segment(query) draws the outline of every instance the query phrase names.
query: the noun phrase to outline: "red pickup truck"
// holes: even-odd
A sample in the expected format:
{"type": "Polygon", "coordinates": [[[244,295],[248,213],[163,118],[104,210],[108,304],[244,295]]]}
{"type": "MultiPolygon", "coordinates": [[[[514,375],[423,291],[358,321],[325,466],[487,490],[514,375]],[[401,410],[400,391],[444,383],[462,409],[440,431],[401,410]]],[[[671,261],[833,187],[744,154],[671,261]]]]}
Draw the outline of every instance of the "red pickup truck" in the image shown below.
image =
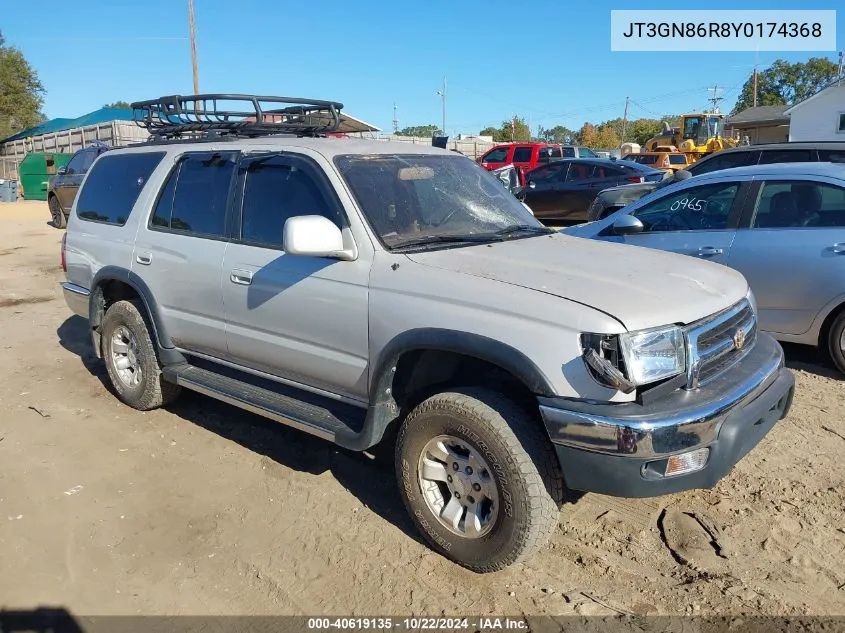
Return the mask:
{"type": "Polygon", "coordinates": [[[544,143],[516,143],[495,146],[483,155],[480,160],[481,166],[491,171],[512,163],[520,176],[520,184],[524,184],[523,179],[524,174],[533,169],[552,160],[562,159],[563,153],[560,146],[544,143]]]}

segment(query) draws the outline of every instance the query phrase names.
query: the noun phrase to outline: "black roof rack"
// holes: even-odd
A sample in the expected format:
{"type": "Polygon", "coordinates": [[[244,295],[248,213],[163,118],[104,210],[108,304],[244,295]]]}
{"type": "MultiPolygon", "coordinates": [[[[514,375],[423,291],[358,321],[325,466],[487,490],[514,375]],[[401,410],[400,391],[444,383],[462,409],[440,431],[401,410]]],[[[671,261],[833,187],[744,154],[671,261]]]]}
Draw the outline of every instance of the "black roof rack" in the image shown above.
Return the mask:
{"type": "Polygon", "coordinates": [[[138,125],[147,129],[155,139],[220,136],[254,137],[280,133],[313,136],[336,131],[340,125],[340,110],[344,107],[341,102],[285,97],[213,93],[187,96],[177,95],[163,96],[157,99],[132,103],[133,119],[138,125]]]}

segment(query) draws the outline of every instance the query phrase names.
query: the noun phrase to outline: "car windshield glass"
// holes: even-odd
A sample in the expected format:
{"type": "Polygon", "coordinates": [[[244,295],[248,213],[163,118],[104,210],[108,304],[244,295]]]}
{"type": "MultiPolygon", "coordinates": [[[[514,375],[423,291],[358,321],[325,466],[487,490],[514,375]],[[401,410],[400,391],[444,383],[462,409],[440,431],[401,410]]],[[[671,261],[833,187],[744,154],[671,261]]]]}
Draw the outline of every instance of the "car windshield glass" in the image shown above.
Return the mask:
{"type": "Polygon", "coordinates": [[[503,239],[502,231],[507,228],[505,238],[528,237],[548,232],[499,180],[466,157],[436,155],[345,155],[336,158],[336,163],[372,229],[388,248],[399,248],[428,242],[434,244],[457,244],[465,238],[467,243],[503,239]]]}

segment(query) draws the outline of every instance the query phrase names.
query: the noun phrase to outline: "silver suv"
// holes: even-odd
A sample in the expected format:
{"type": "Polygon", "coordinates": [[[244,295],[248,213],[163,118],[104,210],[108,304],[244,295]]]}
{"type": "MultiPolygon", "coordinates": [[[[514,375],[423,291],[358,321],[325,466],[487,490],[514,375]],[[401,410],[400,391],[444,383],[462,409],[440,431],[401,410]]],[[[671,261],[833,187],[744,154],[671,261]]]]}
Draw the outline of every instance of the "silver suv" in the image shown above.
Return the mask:
{"type": "Polygon", "coordinates": [[[438,148],[326,137],[325,133],[345,129],[340,103],[216,95],[166,98],[132,105],[153,134],[151,142],[106,153],[94,163],[74,204],[63,248],[67,305],[89,321],[94,350],[103,358],[116,396],[135,409],[146,410],[171,403],[185,387],[361,452],[383,441],[393,443],[399,489],[413,521],[434,549],[479,573],[501,569],[540,549],[556,526],[565,488],[636,498],[712,486],[788,412],[795,384],[776,341],[757,330],[754,300],[742,275],[722,266],[667,253],[572,238],[544,228],[498,181],[468,158],[438,148]],[[223,97],[247,105],[225,113],[214,108],[223,97]]]}

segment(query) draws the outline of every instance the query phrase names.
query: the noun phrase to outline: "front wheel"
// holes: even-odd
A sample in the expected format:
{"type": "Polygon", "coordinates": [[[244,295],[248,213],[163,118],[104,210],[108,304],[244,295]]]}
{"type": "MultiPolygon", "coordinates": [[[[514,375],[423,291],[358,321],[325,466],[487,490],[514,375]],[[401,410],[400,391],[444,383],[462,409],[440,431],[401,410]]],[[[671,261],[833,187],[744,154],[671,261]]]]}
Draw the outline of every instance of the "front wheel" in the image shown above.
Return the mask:
{"type": "Polygon", "coordinates": [[[563,480],[551,444],[536,421],[511,401],[483,389],[468,389],[434,395],[415,408],[404,421],[397,436],[396,465],[401,495],[417,527],[433,548],[454,561],[476,572],[497,571],[528,557],[544,546],[556,526],[563,495],[563,480]]]}

